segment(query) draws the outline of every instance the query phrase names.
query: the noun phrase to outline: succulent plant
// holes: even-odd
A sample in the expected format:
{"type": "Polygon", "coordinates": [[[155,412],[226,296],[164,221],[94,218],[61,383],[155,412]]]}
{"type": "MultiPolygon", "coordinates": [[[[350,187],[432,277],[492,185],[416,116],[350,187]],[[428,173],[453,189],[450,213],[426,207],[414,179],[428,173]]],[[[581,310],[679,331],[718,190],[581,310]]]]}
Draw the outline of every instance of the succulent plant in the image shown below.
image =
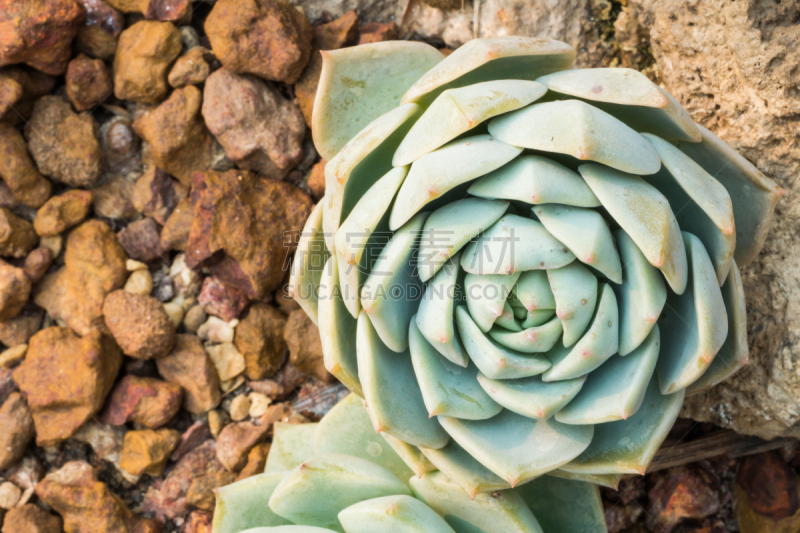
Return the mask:
{"type": "Polygon", "coordinates": [[[293,266],[291,291],[320,329],[326,368],[365,401],[374,429],[404,442],[472,495],[525,484],[547,473],[614,486],[622,474],[643,473],[677,417],[685,395],[705,391],[748,362],[744,296],[739,268],[755,258],[763,244],[781,189],[714,134],[695,123],[675,99],[640,73],[624,68],[569,69],[576,53],[570,46],[548,39],[508,37],[472,40],[445,58],[426,43],[386,42],[326,52],[312,124],[316,147],[325,160],[326,191],[304,228],[293,266]]]}
{"type": "Polygon", "coordinates": [[[444,473],[437,470],[418,453],[409,455],[410,448],[397,441],[375,434],[362,400],[351,394],[336,405],[318,424],[277,424],[264,473],[218,489],[212,529],[214,533],[317,533],[333,531],[352,533],[543,533],[598,533],[606,531],[603,509],[597,485],[545,475],[518,489],[506,489],[478,495],[473,499],[444,473]]]}

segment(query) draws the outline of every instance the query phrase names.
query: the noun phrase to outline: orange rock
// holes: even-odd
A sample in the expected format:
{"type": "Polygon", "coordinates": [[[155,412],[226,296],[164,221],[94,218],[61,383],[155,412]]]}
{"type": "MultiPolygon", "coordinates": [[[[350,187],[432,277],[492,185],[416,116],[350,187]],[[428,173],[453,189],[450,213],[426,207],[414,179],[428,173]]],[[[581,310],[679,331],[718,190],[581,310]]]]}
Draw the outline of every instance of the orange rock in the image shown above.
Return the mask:
{"type": "Polygon", "coordinates": [[[175,336],[175,343],[171,354],[156,361],[159,373],[168,381],[180,385],[184,391],[183,407],[192,413],[199,414],[204,413],[216,407],[221,399],[218,374],[213,363],[206,353],[199,339],[195,335],[180,334],[175,336]]]}
{"type": "Polygon", "coordinates": [[[237,472],[244,467],[248,459],[249,452],[258,444],[264,440],[275,421],[280,420],[284,413],[284,406],[279,404],[270,406],[267,413],[254,422],[237,422],[226,425],[217,437],[216,448],[216,455],[219,462],[231,472],[237,472]]]}
{"type": "Polygon", "coordinates": [[[295,83],[310,57],[313,34],[311,26],[305,16],[289,3],[279,0],[220,0],[215,5],[205,22],[204,28],[211,44],[212,49],[225,68],[235,73],[251,73],[269,80],[295,83]]]}
{"type": "Polygon", "coordinates": [[[70,45],[85,17],[85,11],[81,3],[75,0],[27,0],[23,2],[15,0],[0,0],[0,25],[2,37],[0,41],[0,66],[18,63],[25,63],[48,74],[57,75],[63,74],[69,61],[71,50],[70,45]]]}
{"type": "Polygon", "coordinates": [[[164,225],[178,203],[188,196],[187,189],[171,178],[166,172],[151,165],[137,181],[134,190],[132,200],[136,210],[148,217],[152,218],[160,224],[164,225]]]}
{"type": "Polygon", "coordinates": [[[190,198],[185,198],[179,202],[165,223],[160,236],[161,248],[165,251],[170,250],[183,251],[187,248],[192,221],[192,206],[190,198]]]}
{"type": "Polygon", "coordinates": [[[36,429],[37,445],[44,446],[56,444],[74,434],[86,420],[99,411],[113,384],[122,362],[121,353],[111,338],[93,330],[81,338],[67,328],[52,327],[41,330],[31,338],[25,360],[14,372],[14,378],[31,409],[36,429]]]}
{"type": "Polygon", "coordinates": [[[171,22],[139,21],[126,29],[120,34],[114,61],[114,92],[118,99],[150,104],[156,104],[162,101],[168,92],[167,73],[171,64],[180,54],[182,45],[179,31],[171,22]]]}
{"type": "Polygon", "coordinates": [[[34,220],[33,225],[38,235],[44,237],[56,235],[82,222],[88,214],[93,198],[92,191],[73,189],[51,198],[39,209],[34,220]]]}
{"type": "Polygon", "coordinates": [[[40,207],[51,194],[51,184],[39,172],[30,157],[23,137],[12,125],[0,121],[0,177],[6,184],[17,201],[28,207],[40,207]]]}
{"type": "Polygon", "coordinates": [[[17,268],[3,261],[0,261],[0,321],[7,321],[16,317],[27,302],[31,289],[31,282],[25,273],[23,269],[17,268]]]}
{"type": "Polygon", "coordinates": [[[322,68],[322,57],[319,53],[320,50],[336,50],[353,41],[358,31],[358,17],[354,9],[335,20],[326,24],[322,24],[314,27],[314,49],[309,62],[295,86],[295,92],[297,103],[301,110],[306,123],[310,126],[314,102],[322,68]]]}
{"type": "Polygon", "coordinates": [[[61,515],[64,521],[64,530],[71,533],[129,533],[140,520],[130,511],[122,500],[109,489],[107,485],[97,479],[91,465],[82,461],[71,461],[59,469],[48,474],[36,487],[35,492],[39,497],[61,515]]]}
{"type": "Polygon", "coordinates": [[[196,85],[204,82],[211,72],[211,65],[215,59],[212,52],[200,46],[195,46],[179,57],[168,74],[168,81],[171,86],[175,88],[179,88],[189,85],[196,85]]]}
{"type": "Polygon", "coordinates": [[[142,13],[146,18],[165,21],[177,21],[189,18],[191,14],[191,4],[190,0],[106,0],[110,5],[124,13],[142,13]]]}
{"type": "Polygon", "coordinates": [[[2,533],[62,533],[61,520],[59,517],[51,514],[34,504],[26,504],[11,509],[6,513],[3,523],[2,533]]]}
{"type": "Polygon", "coordinates": [[[149,143],[152,157],[157,167],[175,177],[187,188],[191,185],[192,173],[210,168],[213,156],[213,139],[206,128],[200,113],[202,97],[200,90],[193,86],[188,86],[181,89],[177,89],[159,106],[136,119],[133,126],[136,133],[149,143]]]}
{"type": "Polygon", "coordinates": [[[649,529],[656,530],[670,531],[684,520],[701,519],[714,514],[720,510],[719,481],[713,474],[696,465],[682,466],[655,472],[650,480],[648,492],[647,519],[649,529]]]}
{"type": "Polygon", "coordinates": [[[105,328],[102,309],[103,302],[107,294],[123,285],[128,275],[125,265],[127,258],[115,235],[106,223],[95,219],[85,222],[70,232],[66,243],[65,266],[54,273],[48,275],[40,282],[34,295],[34,302],[41,307],[45,308],[53,318],[62,319],[78,334],[84,335],[95,328],[105,328]]]}
{"type": "Polygon", "coordinates": [[[102,0],[81,0],[86,10],[86,21],[78,30],[75,42],[76,49],[92,57],[109,61],[114,58],[118,38],[124,26],[124,16],[102,0]]]}
{"type": "Polygon", "coordinates": [[[325,180],[324,169],[327,162],[323,159],[316,163],[312,168],[307,179],[307,184],[313,198],[317,202],[321,200],[325,193],[325,180]]]}
{"type": "Polygon", "coordinates": [[[109,96],[113,93],[113,82],[109,71],[102,59],[92,59],[81,53],[69,63],[66,74],[66,92],[74,108],[79,112],[89,110],[101,104],[109,96]]]}
{"type": "Polygon", "coordinates": [[[53,253],[51,249],[41,246],[34,249],[26,256],[22,267],[25,274],[32,283],[36,283],[41,280],[52,263],[53,257],[53,253]]]}
{"type": "Polygon", "coordinates": [[[286,316],[278,310],[266,304],[258,302],[252,305],[235,330],[235,337],[234,342],[239,352],[244,355],[246,366],[245,375],[250,380],[261,380],[274,375],[279,369],[286,359],[287,346],[283,336],[283,332],[286,321],[286,316]]]}
{"type": "Polygon", "coordinates": [[[266,458],[270,449],[270,443],[261,443],[252,448],[248,454],[247,462],[237,477],[237,481],[256,475],[263,473],[266,465],[266,458]]]}
{"type": "Polygon", "coordinates": [[[188,516],[180,533],[212,533],[212,526],[213,516],[211,513],[203,511],[193,511],[188,516]]]}
{"type": "Polygon", "coordinates": [[[69,103],[57,96],[44,96],[36,102],[30,121],[26,124],[25,133],[30,151],[39,169],[43,174],[73,187],[85,187],[94,184],[100,176],[101,166],[101,153],[98,139],[99,129],[94,119],[89,113],[75,114],[69,103]]]}
{"type": "Polygon", "coordinates": [[[40,307],[30,303],[22,308],[22,312],[13,319],[0,322],[0,343],[10,347],[16,346],[27,343],[31,336],[39,330],[44,312],[40,307]]]}
{"type": "Polygon", "coordinates": [[[290,354],[289,362],[293,367],[302,372],[323,381],[329,382],[332,378],[325,368],[324,364],[319,331],[303,310],[295,310],[289,316],[284,331],[284,337],[289,348],[290,354]]]}
{"type": "Polygon", "coordinates": [[[123,425],[127,422],[133,422],[151,429],[159,428],[171,420],[177,413],[180,407],[182,399],[182,390],[178,385],[154,378],[125,375],[116,386],[110,395],[105,409],[100,417],[102,421],[115,425],[123,425]]]}
{"type": "Polygon", "coordinates": [[[776,451],[745,457],[739,465],[734,492],[734,509],[741,533],[794,533],[800,530],[800,478],[781,458],[776,451]]]}
{"type": "Polygon", "coordinates": [[[0,469],[4,470],[12,466],[22,458],[30,442],[34,437],[34,422],[27,404],[20,394],[15,392],[10,395],[0,408],[0,427],[4,429],[0,433],[0,469]]]}
{"type": "Polygon", "coordinates": [[[122,453],[119,466],[131,475],[140,475],[146,473],[156,477],[160,476],[170,455],[180,440],[180,433],[172,429],[165,428],[158,430],[149,429],[128,431],[125,435],[122,453]]]}
{"type": "Polygon", "coordinates": [[[175,337],[175,327],[160,302],[153,297],[137,294],[132,294],[122,289],[109,293],[103,304],[103,311],[105,323],[125,355],[139,359],[152,359],[166,356],[172,349],[175,337]]]}
{"type": "Polygon", "coordinates": [[[395,22],[383,23],[372,22],[361,26],[360,30],[359,45],[385,41],[397,38],[399,30],[397,25],[395,22]]]}
{"type": "Polygon", "coordinates": [[[35,232],[32,224],[23,219],[16,216],[6,208],[0,208],[0,256],[8,256],[19,258],[23,257],[38,243],[38,238],[35,232]]]}

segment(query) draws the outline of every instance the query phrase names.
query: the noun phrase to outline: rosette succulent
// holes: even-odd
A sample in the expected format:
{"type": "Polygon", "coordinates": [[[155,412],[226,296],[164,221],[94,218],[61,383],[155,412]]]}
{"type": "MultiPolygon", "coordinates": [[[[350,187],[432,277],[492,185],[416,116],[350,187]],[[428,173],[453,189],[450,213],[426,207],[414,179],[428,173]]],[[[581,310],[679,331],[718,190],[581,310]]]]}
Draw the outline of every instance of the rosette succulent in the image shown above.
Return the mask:
{"type": "Polygon", "coordinates": [[[318,533],[333,531],[355,533],[598,533],[606,531],[603,509],[597,485],[545,475],[522,487],[479,494],[472,498],[445,473],[438,471],[417,451],[391,437],[376,435],[361,399],[351,394],[334,407],[318,424],[277,424],[264,473],[218,489],[212,529],[214,533],[318,533]]]}
{"type": "Polygon", "coordinates": [[[546,39],[509,37],[473,40],[445,57],[426,43],[388,41],[326,53],[314,111],[313,132],[317,148],[325,159],[326,192],[304,229],[294,261],[291,284],[294,296],[320,329],[326,368],[365,402],[374,429],[405,442],[472,495],[524,484],[548,472],[614,486],[622,474],[643,473],[676,419],[684,397],[714,386],[747,362],[746,320],[740,268],[760,253],[781,189],[711,132],[695,123],[674,98],[639,72],[621,68],[569,69],[576,52],[564,43],[546,39]]]}

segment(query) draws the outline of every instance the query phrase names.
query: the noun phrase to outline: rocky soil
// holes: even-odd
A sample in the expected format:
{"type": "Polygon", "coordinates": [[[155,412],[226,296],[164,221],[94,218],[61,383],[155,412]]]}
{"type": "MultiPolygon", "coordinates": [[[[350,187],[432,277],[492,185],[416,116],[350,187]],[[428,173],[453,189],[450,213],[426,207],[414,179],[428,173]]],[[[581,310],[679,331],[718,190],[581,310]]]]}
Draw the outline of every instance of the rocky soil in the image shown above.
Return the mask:
{"type": "MultiPolygon", "coordinates": [[[[515,34],[555,37],[575,45],[580,66],[625,66],[641,69],[676,95],[698,121],[716,132],[792,193],[800,166],[800,69],[800,5],[788,0],[626,0],[341,0],[0,0],[0,403],[0,515],[3,532],[209,532],[216,487],[262,472],[274,421],[301,423],[318,417],[343,394],[323,368],[317,329],[285,294],[287,266],[305,219],[324,193],[323,164],[310,142],[309,122],[321,66],[319,51],[397,38],[422,39],[446,51],[473,37],[515,34]]],[[[610,532],[797,532],[800,528],[797,447],[788,447],[738,460],[722,457],[623,481],[619,491],[603,490],[610,532]]],[[[760,259],[743,273],[747,287],[752,366],[715,390],[687,403],[686,416],[766,437],[795,435],[800,418],[797,338],[798,241],[794,200],[779,203],[775,227],[760,259]]],[[[684,418],[675,425],[670,442],[698,438],[713,428],[684,418]]]]}

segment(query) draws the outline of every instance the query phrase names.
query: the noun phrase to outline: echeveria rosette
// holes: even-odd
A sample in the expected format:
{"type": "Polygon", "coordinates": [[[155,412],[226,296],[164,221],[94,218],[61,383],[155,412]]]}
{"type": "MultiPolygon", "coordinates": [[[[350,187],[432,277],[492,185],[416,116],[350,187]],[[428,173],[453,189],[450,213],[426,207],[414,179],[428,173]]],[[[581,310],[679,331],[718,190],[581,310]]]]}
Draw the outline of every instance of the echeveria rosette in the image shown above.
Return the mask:
{"type": "Polygon", "coordinates": [[[276,425],[264,473],[218,489],[212,529],[216,533],[318,533],[334,531],[348,533],[552,533],[601,533],[606,531],[603,507],[597,485],[545,475],[519,489],[508,489],[470,496],[444,473],[437,471],[424,459],[402,458],[408,449],[375,433],[361,399],[352,394],[340,402],[318,423],[276,425]]]}
{"type": "Polygon", "coordinates": [[[375,430],[408,443],[472,495],[528,482],[547,472],[612,485],[625,473],[643,473],[677,416],[684,397],[715,385],[747,362],[746,316],[739,268],[760,253],[781,189],[709,131],[695,124],[675,99],[638,72],[627,69],[568,69],[576,52],[566,45],[553,40],[510,37],[473,40],[445,58],[421,43],[387,42],[327,53],[315,107],[313,130],[318,151],[326,158],[326,194],[307,223],[295,260],[291,284],[296,298],[320,328],[326,368],[365,400],[375,430]]]}

